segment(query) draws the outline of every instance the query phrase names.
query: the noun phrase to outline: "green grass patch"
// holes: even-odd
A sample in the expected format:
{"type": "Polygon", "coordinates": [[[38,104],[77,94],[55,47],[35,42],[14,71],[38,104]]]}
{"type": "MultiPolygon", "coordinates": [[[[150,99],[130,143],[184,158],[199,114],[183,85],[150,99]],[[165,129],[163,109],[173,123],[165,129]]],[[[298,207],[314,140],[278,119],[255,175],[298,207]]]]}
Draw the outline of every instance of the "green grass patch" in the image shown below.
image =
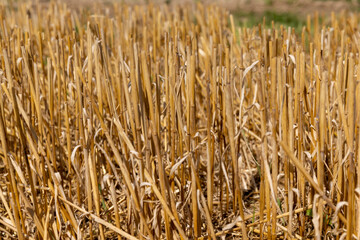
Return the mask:
{"type": "Polygon", "coordinates": [[[279,27],[282,25],[285,27],[290,27],[294,28],[297,34],[301,34],[302,27],[306,25],[306,19],[292,13],[286,12],[282,13],[274,11],[265,11],[264,13],[244,12],[239,10],[232,13],[234,17],[234,21],[237,26],[246,27],[251,27],[263,22],[263,17],[265,17],[265,27],[270,29],[273,21],[275,22],[275,27],[279,27]]]}

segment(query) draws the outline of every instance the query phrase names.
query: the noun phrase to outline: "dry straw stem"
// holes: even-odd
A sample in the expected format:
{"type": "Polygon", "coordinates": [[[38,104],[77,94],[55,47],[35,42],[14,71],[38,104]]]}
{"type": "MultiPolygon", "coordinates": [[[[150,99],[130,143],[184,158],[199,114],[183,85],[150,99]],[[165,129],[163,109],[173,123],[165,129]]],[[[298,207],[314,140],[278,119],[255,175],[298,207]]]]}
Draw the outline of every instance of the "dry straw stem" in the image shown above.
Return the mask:
{"type": "Polygon", "coordinates": [[[21,1],[0,7],[0,238],[37,239],[85,238],[93,239],[214,239],[219,236],[226,238],[293,239],[322,238],[331,234],[333,238],[360,236],[359,203],[360,170],[359,105],[360,77],[358,15],[342,13],[320,22],[318,13],[307,18],[307,25],[300,34],[285,26],[266,28],[266,21],[250,28],[237,26],[235,16],[218,6],[197,4],[192,6],[148,5],[128,5],[120,3],[97,3],[87,9],[77,9],[53,2],[35,3],[21,1]]]}

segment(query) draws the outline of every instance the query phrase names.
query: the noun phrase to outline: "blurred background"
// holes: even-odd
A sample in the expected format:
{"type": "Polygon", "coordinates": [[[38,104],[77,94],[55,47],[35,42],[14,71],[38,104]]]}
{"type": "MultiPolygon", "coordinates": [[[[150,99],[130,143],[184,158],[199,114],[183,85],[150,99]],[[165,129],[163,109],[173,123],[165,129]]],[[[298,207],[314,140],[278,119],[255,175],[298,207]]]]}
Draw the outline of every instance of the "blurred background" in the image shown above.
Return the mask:
{"type": "MultiPolygon", "coordinates": [[[[94,3],[100,2],[103,3],[108,3],[110,8],[113,2],[133,4],[146,4],[151,3],[157,5],[165,4],[172,5],[194,5],[198,3],[209,4],[215,4],[229,10],[234,17],[234,20],[237,26],[253,26],[263,22],[263,18],[265,17],[267,27],[270,26],[273,20],[278,26],[281,25],[288,27],[293,27],[297,33],[301,33],[302,27],[306,25],[307,15],[313,16],[315,12],[319,12],[320,22],[324,19],[329,19],[331,12],[337,14],[352,14],[360,11],[360,0],[334,0],[330,1],[324,0],[62,0],[61,2],[67,3],[70,6],[75,7],[79,7],[83,10],[87,7],[94,6],[94,3]]],[[[37,0],[43,2],[49,2],[49,0],[37,0]]]]}

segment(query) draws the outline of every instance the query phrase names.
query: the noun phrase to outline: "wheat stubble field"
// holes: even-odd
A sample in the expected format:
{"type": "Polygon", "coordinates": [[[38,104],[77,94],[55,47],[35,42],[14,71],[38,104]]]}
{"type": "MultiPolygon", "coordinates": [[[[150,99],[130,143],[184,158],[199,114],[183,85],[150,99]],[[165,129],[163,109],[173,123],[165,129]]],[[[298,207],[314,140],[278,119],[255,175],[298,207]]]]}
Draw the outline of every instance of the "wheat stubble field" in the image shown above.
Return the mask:
{"type": "Polygon", "coordinates": [[[0,238],[7,239],[348,239],[358,239],[360,235],[360,46],[359,15],[347,13],[329,14],[323,18],[317,14],[309,16],[301,32],[275,23],[269,27],[264,22],[254,26],[240,27],[228,11],[218,6],[197,4],[179,7],[162,4],[134,5],[97,3],[93,8],[71,9],[64,4],[51,2],[34,4],[27,2],[0,5],[0,238]]]}

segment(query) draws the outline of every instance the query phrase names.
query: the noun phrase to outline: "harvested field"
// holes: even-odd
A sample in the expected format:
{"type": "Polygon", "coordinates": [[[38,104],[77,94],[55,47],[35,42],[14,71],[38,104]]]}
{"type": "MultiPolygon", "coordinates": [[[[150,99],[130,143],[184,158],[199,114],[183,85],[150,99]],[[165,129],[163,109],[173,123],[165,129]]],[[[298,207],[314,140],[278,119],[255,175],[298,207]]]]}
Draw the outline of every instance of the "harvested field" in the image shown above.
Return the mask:
{"type": "Polygon", "coordinates": [[[215,4],[194,4],[183,7],[163,4],[131,5],[120,3],[92,3],[91,7],[80,9],[53,2],[0,4],[0,238],[9,239],[272,239],[360,239],[360,48],[359,15],[345,12],[325,15],[309,15],[299,31],[273,22],[269,27],[265,20],[253,26],[242,27],[229,11],[215,4]]]}

